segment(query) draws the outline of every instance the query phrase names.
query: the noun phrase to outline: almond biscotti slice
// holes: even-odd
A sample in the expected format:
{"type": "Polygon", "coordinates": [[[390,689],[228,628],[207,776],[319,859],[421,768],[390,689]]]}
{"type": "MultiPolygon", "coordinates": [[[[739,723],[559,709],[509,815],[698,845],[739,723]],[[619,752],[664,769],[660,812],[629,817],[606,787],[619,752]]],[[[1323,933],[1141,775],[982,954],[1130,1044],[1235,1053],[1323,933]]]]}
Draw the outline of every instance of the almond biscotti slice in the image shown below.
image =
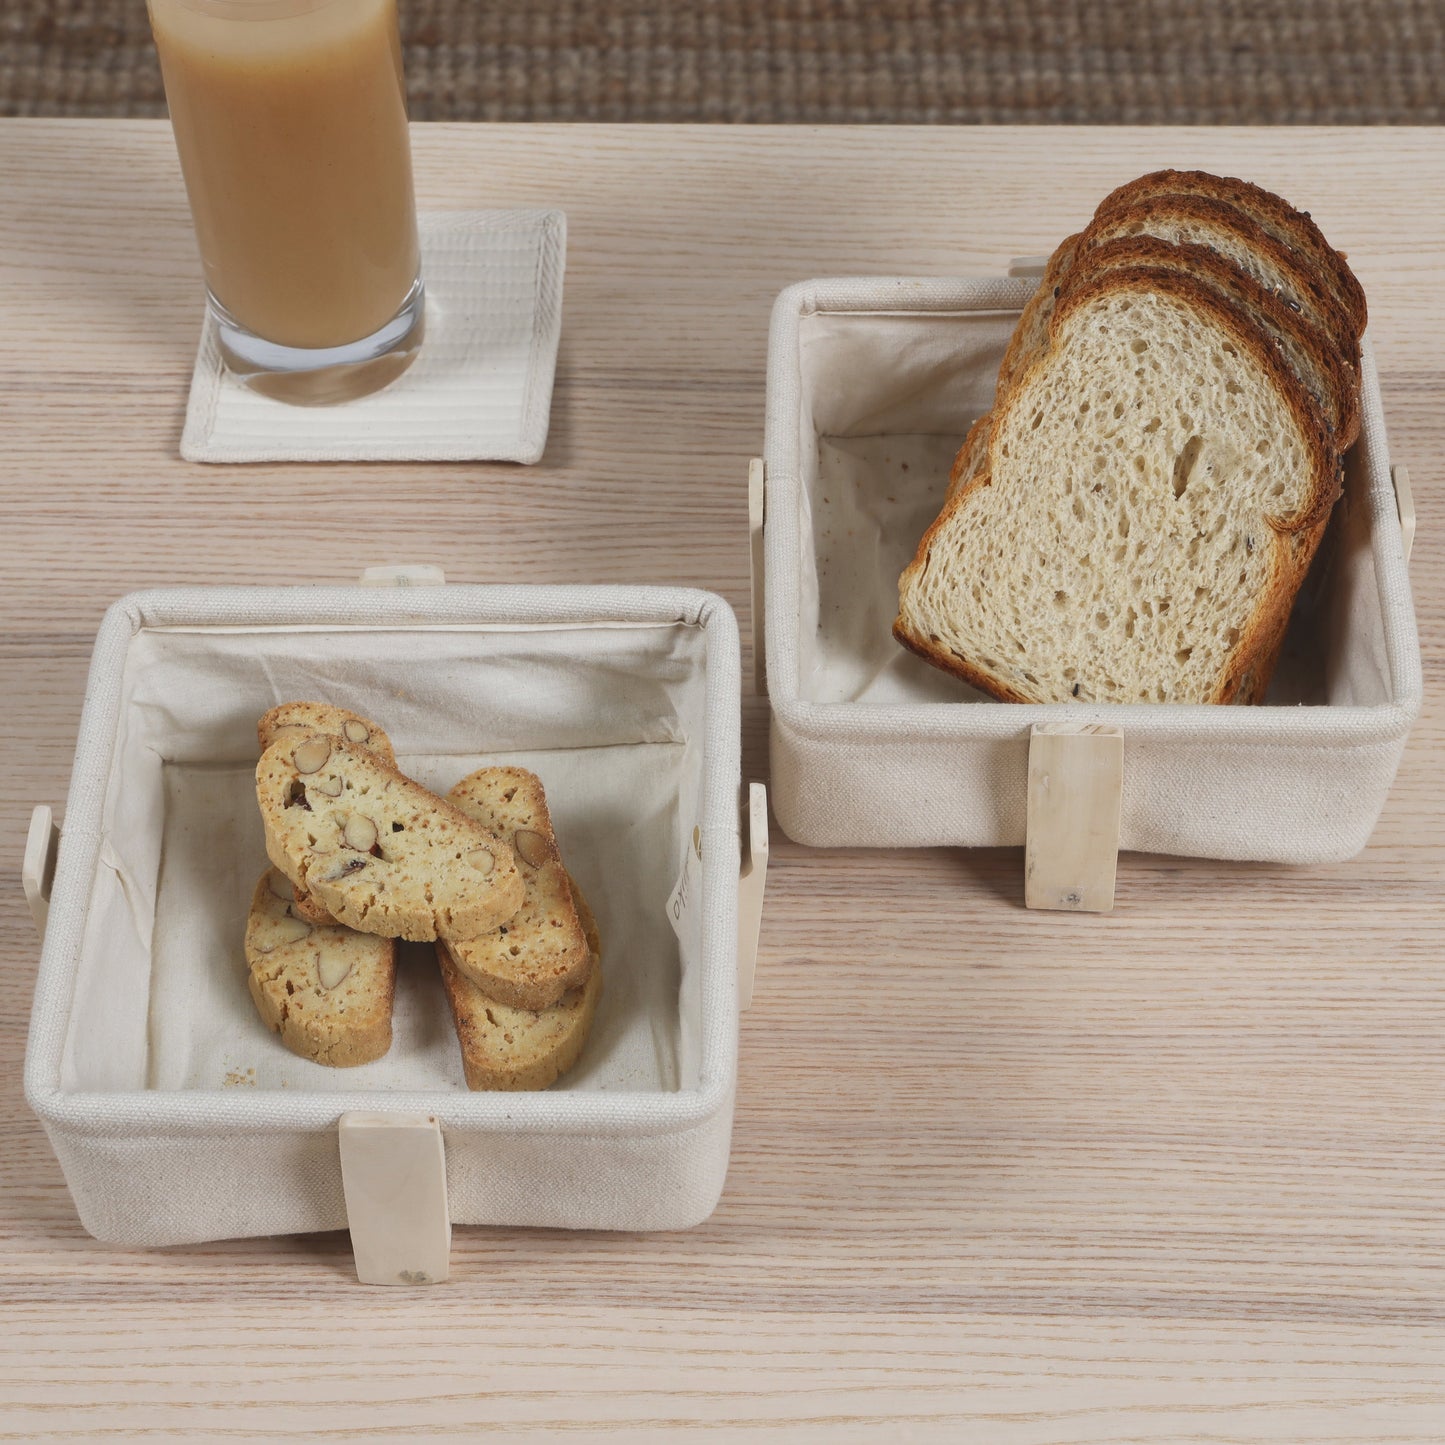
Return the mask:
{"type": "Polygon", "coordinates": [[[571,883],[571,906],[579,917],[589,949],[589,965],[585,980],[547,1008],[536,1010],[518,1008],[493,999],[459,971],[446,943],[436,945],[443,982],[452,1010],[468,1087],[473,1090],[536,1090],[545,1088],[575,1064],[586,1042],[602,989],[601,942],[594,917],[576,885],[571,883]]]}
{"type": "MultiPolygon", "coordinates": [[[[283,737],[319,732],[364,746],[394,767],[395,757],[391,741],[380,726],[356,713],[326,703],[293,701],[280,704],[266,713],[257,723],[258,738],[262,752],[283,737]]],[[[311,922],[327,925],[337,922],[304,888],[296,891],[293,909],[297,916],[311,922]]]]}
{"type": "Polygon", "coordinates": [[[389,737],[379,725],[352,711],[325,703],[308,701],[289,701],[272,708],[258,721],[257,728],[260,747],[263,752],[285,736],[323,733],[366,748],[375,753],[391,766],[396,767],[395,754],[389,737]]]}
{"type": "Polygon", "coordinates": [[[1258,694],[1310,551],[1339,491],[1339,459],[1321,414],[1268,337],[1236,306],[1187,275],[1125,267],[1088,281],[1058,301],[1045,354],[1029,368],[993,420],[988,468],[943,508],[901,579],[896,638],[928,660],[1005,701],[1126,701],[1227,702],[1258,694]]]}
{"type": "Polygon", "coordinates": [[[585,979],[592,952],[573,903],[569,877],[561,861],[542,784],[534,773],[514,766],[477,769],[455,785],[447,797],[454,805],[512,846],[525,887],[525,898],[517,914],[500,929],[472,938],[448,937],[456,967],[493,998],[526,1009],[546,1008],[585,979]]]}
{"type": "Polygon", "coordinates": [[[254,890],[245,937],[249,990],[261,1018],[293,1053],[317,1063],[337,1067],[359,1066],[384,1056],[391,1044],[396,945],[393,940],[361,934],[339,926],[317,926],[295,916],[292,884],[278,869],[268,867],[254,890]]]}
{"type": "Polygon", "coordinates": [[[442,937],[470,937],[493,930],[509,920],[522,904],[526,890],[510,847],[459,810],[396,771],[364,747],[318,733],[281,739],[264,752],[257,769],[257,792],[270,859],[296,886],[306,888],[341,924],[368,933],[426,942],[442,937]]]}

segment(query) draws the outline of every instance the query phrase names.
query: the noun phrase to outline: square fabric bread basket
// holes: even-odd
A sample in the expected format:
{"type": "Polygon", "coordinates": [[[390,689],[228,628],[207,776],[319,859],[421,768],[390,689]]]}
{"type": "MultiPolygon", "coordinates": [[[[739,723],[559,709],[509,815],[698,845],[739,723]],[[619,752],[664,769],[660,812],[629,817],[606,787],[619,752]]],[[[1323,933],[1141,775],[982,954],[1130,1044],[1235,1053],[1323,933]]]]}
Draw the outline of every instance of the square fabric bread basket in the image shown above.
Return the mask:
{"type": "Polygon", "coordinates": [[[1104,724],[1123,731],[1123,776],[1119,844],[1124,849],[1224,859],[1309,863],[1350,858],[1364,846],[1379,815],[1422,698],[1421,664],[1376,372],[1365,342],[1362,435],[1347,457],[1345,490],[1313,574],[1295,607],[1286,648],[1264,706],[998,704],[904,651],[889,634],[898,607],[897,580],[943,500],[951,461],[971,421],[989,407],[1002,354],[1036,279],[872,279],[816,280],[783,291],[773,311],[769,354],[764,496],[766,668],[772,711],[772,795],[778,822],[791,838],[813,846],[1017,846],[1025,842],[1029,738],[1035,724],[1104,724]]]}
{"type": "Polygon", "coordinates": [[[105,1242],[142,1247],[346,1226],[337,1121],[352,1110],[434,1115],[445,1143],[446,1193],[453,1223],[638,1230],[690,1227],[715,1209],[727,1168],[736,1079],[739,852],[739,665],[735,618],[719,597],[683,589],[435,587],[183,588],[132,594],[109,609],[96,642],[40,964],[26,1067],[26,1095],[47,1129],[85,1228],[105,1242]],[[373,718],[388,730],[403,771],[440,791],[485,762],[520,764],[543,778],[563,858],[599,920],[605,987],[581,1060],[546,1092],[469,1093],[430,945],[402,946],[391,1047],[382,1060],[350,1069],[330,1069],[290,1054],[262,1024],[248,997],[242,943],[251,891],[266,861],[254,785],[257,718],[279,700],[317,697],[373,718]]]}

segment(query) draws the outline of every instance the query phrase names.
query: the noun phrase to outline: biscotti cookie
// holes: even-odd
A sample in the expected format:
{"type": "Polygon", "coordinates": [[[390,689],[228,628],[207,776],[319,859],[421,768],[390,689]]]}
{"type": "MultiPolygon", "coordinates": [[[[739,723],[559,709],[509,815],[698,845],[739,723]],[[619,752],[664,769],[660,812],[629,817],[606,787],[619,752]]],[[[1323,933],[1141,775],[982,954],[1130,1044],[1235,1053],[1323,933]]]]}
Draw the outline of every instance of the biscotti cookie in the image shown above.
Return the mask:
{"type": "Polygon", "coordinates": [[[454,786],[447,797],[456,807],[512,846],[525,887],[525,899],[514,917],[500,929],[472,938],[448,937],[457,968],[492,998],[521,1008],[538,1009],[551,1005],[585,978],[590,958],[589,945],[573,904],[569,878],[561,861],[541,780],[529,771],[511,766],[477,769],[454,786]]]}
{"type": "Polygon", "coordinates": [[[336,926],[317,926],[295,916],[292,884],[278,869],[268,867],[254,890],[245,938],[249,990],[261,1018],[295,1055],[336,1068],[363,1064],[382,1057],[391,1045],[396,943],[336,926]]]}
{"type": "MultiPolygon", "coordinates": [[[[272,708],[256,724],[262,753],[283,737],[319,732],[366,747],[392,766],[396,766],[393,747],[386,733],[378,724],[349,710],[318,702],[289,701],[272,708]]],[[[296,890],[293,910],[297,916],[310,922],[328,925],[338,921],[303,888],[296,890]]]]}
{"type": "Polygon", "coordinates": [[[393,747],[385,731],[371,720],[349,710],[318,702],[289,701],[272,708],[259,720],[257,726],[258,738],[262,753],[285,736],[323,733],[369,749],[394,768],[396,763],[393,747]]]}
{"type": "Polygon", "coordinates": [[[469,938],[498,928],[516,914],[526,891],[510,847],[465,814],[395,770],[366,748],[318,733],[284,738],[265,751],[257,768],[257,792],[270,859],[296,886],[307,889],[340,923],[363,932],[430,942],[439,936],[469,938]]]}
{"type": "Polygon", "coordinates": [[[451,1006],[468,1086],[472,1090],[532,1090],[545,1088],[575,1064],[586,1041],[602,989],[601,942],[593,916],[579,890],[572,883],[570,904],[580,919],[589,950],[589,967],[584,984],[568,991],[555,1004],[541,1010],[520,1009],[492,999],[459,971],[445,942],[436,946],[444,986],[451,1006]]]}

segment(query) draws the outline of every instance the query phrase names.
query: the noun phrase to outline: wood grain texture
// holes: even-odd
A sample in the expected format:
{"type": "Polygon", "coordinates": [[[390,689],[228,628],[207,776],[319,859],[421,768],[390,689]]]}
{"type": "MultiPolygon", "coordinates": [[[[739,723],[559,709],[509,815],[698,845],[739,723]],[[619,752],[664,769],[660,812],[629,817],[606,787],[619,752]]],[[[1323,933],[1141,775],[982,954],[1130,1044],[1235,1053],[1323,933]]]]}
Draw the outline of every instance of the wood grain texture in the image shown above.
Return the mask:
{"type": "MultiPolygon", "coordinates": [[[[0,603],[0,979],[0,1439],[457,1438],[481,1426],[534,1438],[1069,1441],[1438,1441],[1445,1433],[1445,896],[1445,515],[1445,267],[1438,238],[1445,141],[1440,131],[763,130],[419,127],[415,141],[423,206],[562,204],[571,226],[565,324],[551,442],[541,466],[186,466],[176,451],[200,312],[198,269],[169,133],[156,123],[8,122],[0,126],[0,495],[7,563],[0,603]],[[785,283],[826,274],[998,272],[1012,255],[1048,252],[1119,181],[1164,164],[1247,174],[1311,210],[1366,284],[1394,458],[1410,465],[1421,521],[1413,562],[1428,699],[1372,845],[1350,864],[1297,870],[1124,855],[1112,916],[1027,913],[1019,851],[809,852],[774,834],[755,1003],[743,1024],[733,1164],[719,1211],[696,1231],[653,1236],[458,1229],[450,1283],[415,1295],[357,1287],[343,1233],[142,1253],[106,1250],[84,1235],[19,1079],[37,951],[17,874],[31,804],[63,804],[91,643],[103,608],[126,590],[154,583],[240,581],[349,580],[368,562],[436,561],[453,581],[661,581],[714,587],[749,621],[746,463],[761,447],[767,309],[785,283]]],[[[766,707],[744,701],[745,769],[765,776],[766,707]]]]}

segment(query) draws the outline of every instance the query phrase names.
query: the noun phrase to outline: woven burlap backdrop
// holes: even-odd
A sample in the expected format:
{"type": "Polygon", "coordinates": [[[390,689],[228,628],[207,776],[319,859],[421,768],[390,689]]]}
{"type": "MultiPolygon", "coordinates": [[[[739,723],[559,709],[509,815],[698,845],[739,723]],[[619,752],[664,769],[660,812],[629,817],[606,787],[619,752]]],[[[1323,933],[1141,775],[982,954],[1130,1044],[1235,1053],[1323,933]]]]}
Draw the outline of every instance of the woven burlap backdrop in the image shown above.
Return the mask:
{"type": "MultiPolygon", "coordinates": [[[[1445,123],[1445,0],[1034,0],[489,0],[400,0],[412,113],[418,119],[766,122],[1445,123]]],[[[0,114],[140,117],[165,113],[142,0],[0,0],[0,114]]]]}

